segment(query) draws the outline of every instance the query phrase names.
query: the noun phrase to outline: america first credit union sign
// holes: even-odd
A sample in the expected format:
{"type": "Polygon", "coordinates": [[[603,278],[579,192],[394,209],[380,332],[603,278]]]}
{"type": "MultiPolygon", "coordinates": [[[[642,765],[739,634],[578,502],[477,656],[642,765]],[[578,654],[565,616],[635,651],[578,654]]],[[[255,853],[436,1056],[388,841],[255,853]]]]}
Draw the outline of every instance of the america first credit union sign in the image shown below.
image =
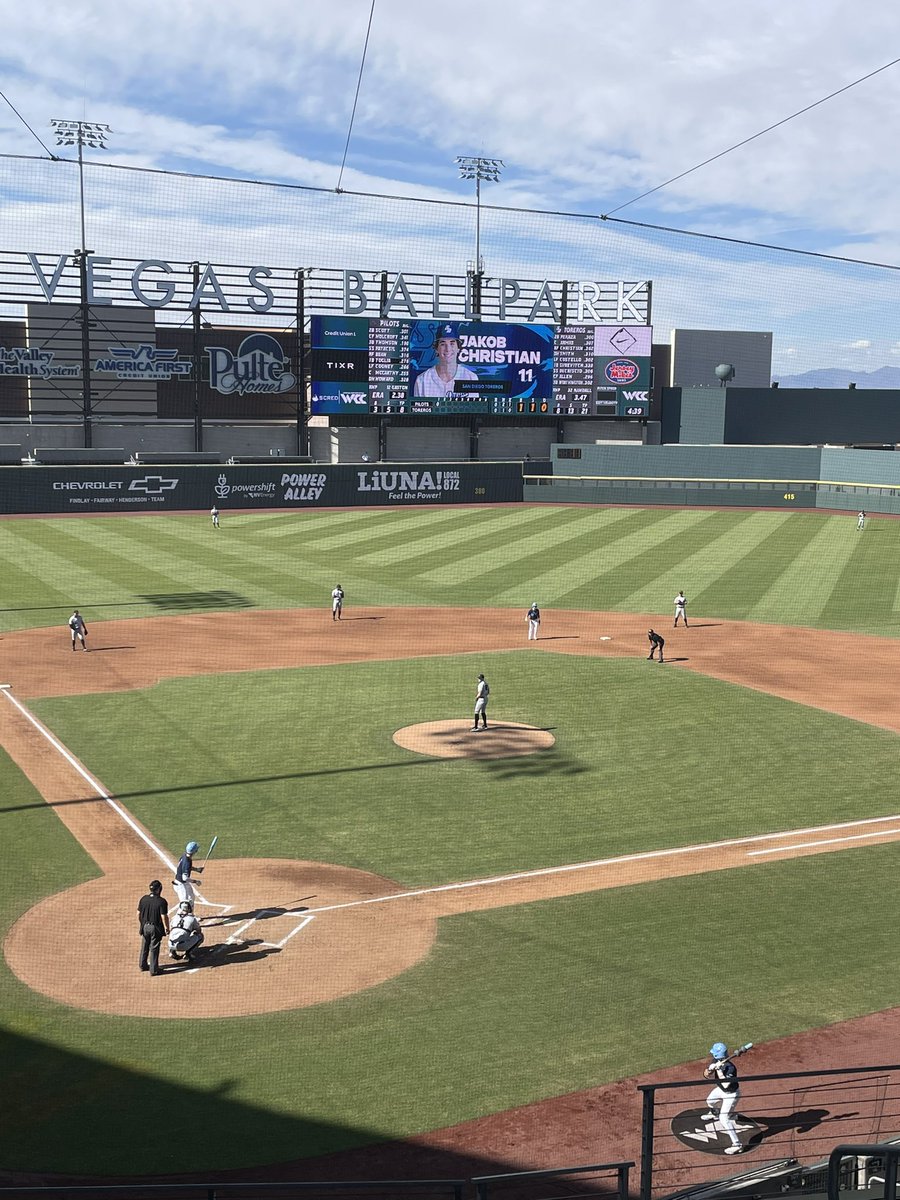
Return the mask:
{"type": "Polygon", "coordinates": [[[158,259],[125,260],[89,253],[84,262],[85,296],[81,294],[81,262],[76,255],[0,254],[0,300],[19,304],[86,301],[92,306],[135,304],[154,309],[196,310],[257,316],[296,313],[301,297],[305,314],[422,319],[496,319],[502,321],[551,323],[650,324],[652,285],[649,280],[558,280],[503,277],[480,279],[480,313],[474,313],[476,277],[351,268],[295,268],[176,263],[158,259]]]}

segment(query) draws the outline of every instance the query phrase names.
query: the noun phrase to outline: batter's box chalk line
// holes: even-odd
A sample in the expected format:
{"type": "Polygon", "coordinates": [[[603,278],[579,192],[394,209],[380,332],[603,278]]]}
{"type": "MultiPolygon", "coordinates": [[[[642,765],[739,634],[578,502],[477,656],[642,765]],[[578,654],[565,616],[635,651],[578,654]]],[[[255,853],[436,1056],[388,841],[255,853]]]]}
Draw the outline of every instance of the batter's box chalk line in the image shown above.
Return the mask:
{"type": "MultiPolygon", "coordinates": [[[[208,952],[210,955],[220,953],[227,947],[242,945],[246,939],[242,936],[259,920],[274,920],[301,917],[300,921],[282,938],[278,941],[263,940],[256,944],[260,948],[280,950],[298,933],[306,927],[314,918],[315,914],[300,911],[275,909],[259,909],[253,916],[239,924],[225,941],[210,948],[208,952]]],[[[194,975],[201,968],[197,966],[190,969],[185,975],[194,975]]],[[[225,925],[232,924],[226,921],[225,925]]]]}

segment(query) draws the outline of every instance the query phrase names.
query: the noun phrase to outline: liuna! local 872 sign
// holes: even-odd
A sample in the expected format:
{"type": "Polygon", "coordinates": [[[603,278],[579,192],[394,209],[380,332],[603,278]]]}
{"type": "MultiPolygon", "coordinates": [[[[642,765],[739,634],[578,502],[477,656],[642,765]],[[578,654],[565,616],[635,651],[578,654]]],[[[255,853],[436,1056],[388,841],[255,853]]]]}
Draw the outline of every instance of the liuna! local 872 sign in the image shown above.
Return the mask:
{"type": "Polygon", "coordinates": [[[439,414],[472,413],[517,416],[646,416],[649,408],[652,332],[650,325],[595,326],[524,323],[378,320],[337,316],[313,317],[311,325],[311,410],[313,414],[356,413],[439,414]]]}

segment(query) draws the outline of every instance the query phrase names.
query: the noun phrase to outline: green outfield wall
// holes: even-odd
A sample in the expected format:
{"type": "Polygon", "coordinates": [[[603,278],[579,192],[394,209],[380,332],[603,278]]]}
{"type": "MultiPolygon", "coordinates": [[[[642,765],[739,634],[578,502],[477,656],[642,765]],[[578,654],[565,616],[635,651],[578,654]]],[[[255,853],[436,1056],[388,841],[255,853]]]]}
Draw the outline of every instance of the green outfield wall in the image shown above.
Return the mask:
{"type": "Polygon", "coordinates": [[[844,510],[900,514],[900,453],[824,447],[746,447],[683,445],[644,446],[636,445],[558,445],[552,447],[552,473],[526,472],[524,497],[527,502],[552,502],[651,505],[693,505],[844,510]]]}

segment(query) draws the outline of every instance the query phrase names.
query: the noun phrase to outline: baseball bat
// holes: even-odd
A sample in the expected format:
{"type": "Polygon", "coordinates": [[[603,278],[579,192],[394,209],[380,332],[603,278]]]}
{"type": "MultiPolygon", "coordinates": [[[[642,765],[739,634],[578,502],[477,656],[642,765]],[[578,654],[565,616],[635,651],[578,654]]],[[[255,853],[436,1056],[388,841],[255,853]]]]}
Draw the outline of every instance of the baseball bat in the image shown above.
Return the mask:
{"type": "Polygon", "coordinates": [[[208,862],[211,855],[217,843],[218,839],[218,835],[215,835],[212,840],[210,844],[209,849],[203,863],[204,869],[208,862]]]}
{"type": "Polygon", "coordinates": [[[741,1056],[753,1048],[754,1045],[751,1041],[742,1045],[730,1055],[728,1057],[725,1061],[730,1061],[741,1056]]]}

